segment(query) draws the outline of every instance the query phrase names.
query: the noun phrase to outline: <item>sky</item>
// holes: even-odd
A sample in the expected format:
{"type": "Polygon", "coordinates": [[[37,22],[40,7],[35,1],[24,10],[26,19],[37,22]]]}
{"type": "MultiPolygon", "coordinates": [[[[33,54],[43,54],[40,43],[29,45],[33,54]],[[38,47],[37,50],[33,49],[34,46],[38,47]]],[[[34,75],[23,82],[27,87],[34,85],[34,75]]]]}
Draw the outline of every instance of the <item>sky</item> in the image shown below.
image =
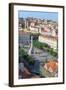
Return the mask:
{"type": "Polygon", "coordinates": [[[33,17],[34,18],[46,19],[56,21],[58,21],[58,13],[56,12],[45,12],[33,11],[19,11],[18,13],[18,17],[21,18],[33,17]]]}

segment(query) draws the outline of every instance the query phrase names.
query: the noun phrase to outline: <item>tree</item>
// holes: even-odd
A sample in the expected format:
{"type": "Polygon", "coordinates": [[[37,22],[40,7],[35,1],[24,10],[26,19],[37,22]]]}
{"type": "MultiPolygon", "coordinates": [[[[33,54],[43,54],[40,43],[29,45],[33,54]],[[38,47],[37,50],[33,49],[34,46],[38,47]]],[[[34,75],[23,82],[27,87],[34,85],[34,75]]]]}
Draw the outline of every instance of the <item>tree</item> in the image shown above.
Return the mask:
{"type": "Polygon", "coordinates": [[[34,65],[35,62],[31,56],[29,56],[27,52],[22,48],[20,48],[19,51],[19,56],[23,58],[23,60],[24,60],[29,63],[29,64],[34,65]]]}

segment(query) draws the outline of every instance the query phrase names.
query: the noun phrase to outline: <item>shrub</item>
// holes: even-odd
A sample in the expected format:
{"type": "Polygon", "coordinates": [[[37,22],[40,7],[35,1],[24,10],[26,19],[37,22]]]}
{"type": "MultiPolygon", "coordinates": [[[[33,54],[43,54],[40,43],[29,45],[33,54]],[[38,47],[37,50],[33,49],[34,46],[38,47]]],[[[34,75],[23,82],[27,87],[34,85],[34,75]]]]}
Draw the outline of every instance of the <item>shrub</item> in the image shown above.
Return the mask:
{"type": "Polygon", "coordinates": [[[34,65],[35,62],[31,56],[30,57],[26,51],[25,53],[25,50],[21,48],[19,50],[19,56],[21,57],[29,63],[29,64],[34,65]]]}
{"type": "Polygon", "coordinates": [[[37,48],[42,49],[43,47],[43,43],[42,43],[37,40],[33,40],[33,46],[37,48]]]}
{"type": "Polygon", "coordinates": [[[53,48],[49,48],[51,47],[45,43],[42,43],[37,40],[33,40],[33,46],[37,48],[42,49],[48,52],[52,55],[56,57],[57,56],[57,52],[54,52],[53,48]]]}

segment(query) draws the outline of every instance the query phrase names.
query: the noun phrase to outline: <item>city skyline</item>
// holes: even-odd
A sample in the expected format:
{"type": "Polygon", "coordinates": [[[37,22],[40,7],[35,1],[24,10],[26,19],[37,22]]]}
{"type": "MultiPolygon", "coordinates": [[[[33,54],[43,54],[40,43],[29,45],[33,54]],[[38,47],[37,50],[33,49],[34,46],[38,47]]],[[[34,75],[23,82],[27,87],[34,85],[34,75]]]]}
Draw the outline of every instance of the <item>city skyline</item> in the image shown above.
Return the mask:
{"type": "Polygon", "coordinates": [[[57,22],[58,20],[58,13],[56,12],[46,12],[34,11],[19,11],[18,14],[18,18],[25,18],[30,17],[37,18],[50,20],[55,21],[57,22]]]}

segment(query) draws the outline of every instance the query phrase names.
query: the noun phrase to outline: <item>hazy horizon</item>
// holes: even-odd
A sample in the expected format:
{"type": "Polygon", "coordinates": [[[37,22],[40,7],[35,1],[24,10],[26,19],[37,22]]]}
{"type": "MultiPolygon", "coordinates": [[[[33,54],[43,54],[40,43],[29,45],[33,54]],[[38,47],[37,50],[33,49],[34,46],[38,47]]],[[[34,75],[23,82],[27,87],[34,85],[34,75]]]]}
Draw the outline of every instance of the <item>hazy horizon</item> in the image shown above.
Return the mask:
{"type": "Polygon", "coordinates": [[[58,13],[56,12],[46,12],[34,11],[18,11],[18,18],[26,18],[30,17],[35,18],[43,19],[55,21],[57,22],[58,20],[58,13]]]}

